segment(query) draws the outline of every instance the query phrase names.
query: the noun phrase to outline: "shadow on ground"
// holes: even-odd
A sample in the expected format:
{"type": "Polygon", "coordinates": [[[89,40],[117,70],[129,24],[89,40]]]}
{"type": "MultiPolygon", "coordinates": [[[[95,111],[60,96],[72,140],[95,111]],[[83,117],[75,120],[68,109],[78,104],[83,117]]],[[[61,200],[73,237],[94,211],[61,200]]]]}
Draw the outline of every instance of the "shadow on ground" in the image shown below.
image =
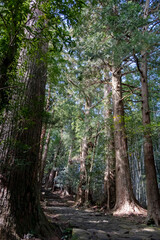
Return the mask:
{"type": "MultiPolygon", "coordinates": [[[[146,226],[144,217],[132,217],[134,216],[124,218],[118,217],[113,216],[101,211],[96,211],[91,208],[82,209],[78,209],[75,205],[73,198],[69,196],[63,196],[58,192],[46,192],[45,197],[43,204],[44,210],[50,221],[54,223],[58,223],[61,228],[63,232],[72,229],[72,239],[75,240],[109,240],[107,239],[114,240],[130,239],[135,240],[160,240],[160,228],[153,226],[146,226]]],[[[64,235],[63,239],[70,239],[69,235],[64,235]]]]}

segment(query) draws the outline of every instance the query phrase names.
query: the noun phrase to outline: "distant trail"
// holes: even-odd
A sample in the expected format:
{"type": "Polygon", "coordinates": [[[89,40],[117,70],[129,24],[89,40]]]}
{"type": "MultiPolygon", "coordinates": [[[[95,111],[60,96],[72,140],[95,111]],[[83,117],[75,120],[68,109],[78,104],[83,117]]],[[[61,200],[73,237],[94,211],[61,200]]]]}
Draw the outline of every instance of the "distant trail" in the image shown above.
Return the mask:
{"type": "MultiPolygon", "coordinates": [[[[52,192],[47,192],[45,196],[46,206],[44,207],[46,213],[50,220],[54,223],[58,223],[63,230],[68,228],[72,228],[72,239],[75,240],[124,240],[128,239],[135,240],[160,240],[160,228],[147,226],[147,225],[143,223],[143,218],[137,217],[131,217],[125,218],[115,217],[111,215],[108,215],[103,212],[94,211],[93,209],[79,209],[74,206],[74,202],[71,196],[61,196],[59,192],[50,193],[52,192]]],[[[66,237],[62,239],[67,239],[66,237]]]]}

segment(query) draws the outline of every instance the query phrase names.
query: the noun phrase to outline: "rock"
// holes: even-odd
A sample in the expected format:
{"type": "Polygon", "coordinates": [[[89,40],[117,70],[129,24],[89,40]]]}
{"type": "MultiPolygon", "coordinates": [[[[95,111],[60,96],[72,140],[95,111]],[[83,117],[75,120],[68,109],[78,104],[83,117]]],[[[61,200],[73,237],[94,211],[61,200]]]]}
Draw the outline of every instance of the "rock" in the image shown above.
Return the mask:
{"type": "Polygon", "coordinates": [[[96,232],[96,230],[94,229],[87,229],[87,233],[88,232],[91,234],[95,234],[96,232]]]}
{"type": "Polygon", "coordinates": [[[80,217],[81,218],[76,218],[76,221],[80,223],[84,221],[84,219],[80,217]]]}
{"type": "Polygon", "coordinates": [[[108,236],[107,235],[107,234],[98,233],[97,236],[99,240],[107,240],[112,239],[108,236]]]}
{"type": "Polygon", "coordinates": [[[90,236],[89,232],[86,231],[86,230],[75,228],[73,228],[72,233],[72,238],[70,239],[83,240],[89,240],[89,234],[90,236]]]}
{"type": "Polygon", "coordinates": [[[94,236],[96,236],[98,240],[106,240],[111,239],[110,236],[111,238],[110,234],[109,234],[106,232],[102,230],[92,229],[87,229],[87,232],[89,232],[91,236],[91,240],[93,237],[94,236]]]}

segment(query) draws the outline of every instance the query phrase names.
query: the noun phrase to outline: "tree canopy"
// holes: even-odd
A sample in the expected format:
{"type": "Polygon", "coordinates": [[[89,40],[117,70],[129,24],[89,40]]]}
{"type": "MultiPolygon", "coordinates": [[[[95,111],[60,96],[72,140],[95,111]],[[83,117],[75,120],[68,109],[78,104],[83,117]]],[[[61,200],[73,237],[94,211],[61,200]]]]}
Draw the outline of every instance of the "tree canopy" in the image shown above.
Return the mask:
{"type": "Polygon", "coordinates": [[[76,202],[78,206],[88,206],[97,204],[118,215],[131,214],[146,214],[147,207],[147,221],[160,225],[160,198],[159,194],[160,178],[160,157],[159,140],[160,100],[159,96],[160,84],[160,8],[159,1],[145,0],[141,1],[133,0],[45,0],[7,0],[0,2],[0,166],[0,199],[2,203],[0,209],[3,223],[0,227],[0,237],[5,240],[10,239],[16,240],[21,238],[30,231],[34,232],[37,236],[45,238],[56,232],[56,227],[51,226],[44,215],[40,204],[42,183],[45,188],[53,191],[57,188],[76,196],[76,202]]]}

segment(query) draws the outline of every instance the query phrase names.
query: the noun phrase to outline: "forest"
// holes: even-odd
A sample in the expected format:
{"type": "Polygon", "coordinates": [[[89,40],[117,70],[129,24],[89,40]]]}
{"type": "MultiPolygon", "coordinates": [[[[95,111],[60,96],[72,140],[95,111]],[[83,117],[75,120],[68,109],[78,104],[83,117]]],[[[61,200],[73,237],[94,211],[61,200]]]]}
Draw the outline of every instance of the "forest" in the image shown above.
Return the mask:
{"type": "MultiPolygon", "coordinates": [[[[105,210],[109,214],[120,217],[129,216],[145,216],[145,225],[160,227],[160,221],[160,4],[159,0],[1,0],[0,5],[0,240],[18,240],[23,239],[60,240],[58,233],[60,228],[49,220],[43,208],[44,198],[43,193],[51,194],[57,191],[64,196],[72,196],[76,207],[82,209],[94,207],[105,210]],[[38,238],[29,237],[29,233],[38,238]]],[[[60,239],[72,239],[62,237],[60,239]]]]}

